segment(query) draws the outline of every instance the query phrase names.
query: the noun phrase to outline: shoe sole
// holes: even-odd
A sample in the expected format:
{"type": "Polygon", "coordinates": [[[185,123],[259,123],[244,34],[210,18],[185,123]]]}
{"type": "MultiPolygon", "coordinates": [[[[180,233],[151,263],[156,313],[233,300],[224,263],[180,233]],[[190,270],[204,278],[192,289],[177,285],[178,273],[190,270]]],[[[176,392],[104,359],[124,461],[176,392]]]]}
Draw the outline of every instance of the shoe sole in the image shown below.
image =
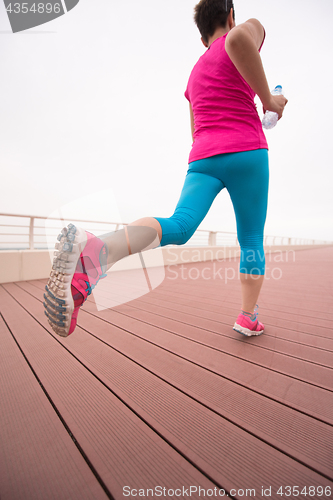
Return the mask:
{"type": "Polygon", "coordinates": [[[87,236],[85,231],[81,230],[71,223],[63,229],[57,238],[52,269],[47,285],[45,286],[44,303],[45,313],[54,332],[63,337],[68,337],[72,318],[74,310],[74,303],[71,291],[71,284],[79,258],[87,242],[87,236]]]}
{"type": "Polygon", "coordinates": [[[262,330],[257,331],[253,331],[240,325],[236,323],[235,322],[233,329],[234,330],[241,334],[245,335],[246,336],[257,336],[261,335],[264,331],[264,329],[262,330]]]}

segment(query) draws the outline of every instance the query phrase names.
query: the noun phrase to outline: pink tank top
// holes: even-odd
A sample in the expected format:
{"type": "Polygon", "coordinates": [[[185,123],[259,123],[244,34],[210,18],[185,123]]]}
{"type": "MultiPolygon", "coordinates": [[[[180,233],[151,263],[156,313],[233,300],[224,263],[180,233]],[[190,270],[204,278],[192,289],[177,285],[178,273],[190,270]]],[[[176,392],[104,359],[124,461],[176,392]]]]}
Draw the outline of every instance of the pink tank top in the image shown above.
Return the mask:
{"type": "Polygon", "coordinates": [[[194,67],[190,75],[185,95],[191,104],[193,110],[195,131],[194,138],[189,158],[189,163],[197,160],[224,153],[238,152],[259,149],[268,149],[267,143],[259,116],[254,101],[255,94],[240,74],[230,59],[225,49],[226,33],[223,37],[217,38],[200,58],[194,67]]]}

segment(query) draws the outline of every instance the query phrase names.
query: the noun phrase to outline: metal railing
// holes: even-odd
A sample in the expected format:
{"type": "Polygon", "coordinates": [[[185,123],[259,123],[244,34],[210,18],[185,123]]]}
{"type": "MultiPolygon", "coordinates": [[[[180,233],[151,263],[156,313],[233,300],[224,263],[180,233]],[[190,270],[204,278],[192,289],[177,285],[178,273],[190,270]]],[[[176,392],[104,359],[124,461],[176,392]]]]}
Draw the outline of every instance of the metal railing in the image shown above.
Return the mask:
{"type": "MultiPolygon", "coordinates": [[[[57,235],[68,221],[60,222],[59,218],[4,213],[0,213],[0,250],[39,250],[51,248],[47,241],[52,241],[52,249],[57,235]]],[[[197,230],[186,245],[194,247],[214,246],[229,247],[238,245],[236,232],[197,230]]],[[[319,240],[265,235],[264,246],[291,245],[319,245],[333,244],[333,242],[319,240]]],[[[98,236],[105,233],[117,230],[127,223],[98,221],[90,221],[74,218],[69,221],[82,225],[86,230],[91,232],[98,236]]]]}

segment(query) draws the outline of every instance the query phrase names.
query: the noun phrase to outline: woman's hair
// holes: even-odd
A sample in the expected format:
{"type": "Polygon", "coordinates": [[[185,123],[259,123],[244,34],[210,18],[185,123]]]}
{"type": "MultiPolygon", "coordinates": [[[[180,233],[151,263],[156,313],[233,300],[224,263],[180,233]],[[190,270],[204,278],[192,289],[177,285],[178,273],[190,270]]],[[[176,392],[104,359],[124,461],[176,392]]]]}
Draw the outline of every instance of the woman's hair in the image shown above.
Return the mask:
{"type": "Polygon", "coordinates": [[[213,35],[217,27],[225,27],[226,25],[228,16],[232,7],[233,9],[233,16],[235,19],[235,14],[233,4],[233,0],[200,0],[194,9],[194,20],[204,41],[208,44],[208,37],[213,35]]]}

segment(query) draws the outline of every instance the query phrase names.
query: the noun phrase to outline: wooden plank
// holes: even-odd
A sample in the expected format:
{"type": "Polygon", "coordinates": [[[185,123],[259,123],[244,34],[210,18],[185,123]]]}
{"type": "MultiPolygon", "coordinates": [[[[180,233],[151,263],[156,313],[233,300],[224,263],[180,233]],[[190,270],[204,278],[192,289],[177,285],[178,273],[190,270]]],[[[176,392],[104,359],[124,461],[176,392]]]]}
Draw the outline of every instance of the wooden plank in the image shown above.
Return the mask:
{"type": "MultiPolygon", "coordinates": [[[[155,327],[174,334],[178,338],[182,338],[190,341],[193,347],[194,342],[201,347],[207,347],[211,349],[213,355],[223,352],[224,353],[265,368],[298,380],[302,380],[310,384],[330,390],[332,390],[333,378],[331,369],[320,365],[314,362],[309,362],[279,353],[272,350],[265,350],[265,355],[262,354],[262,349],[253,343],[259,341],[252,338],[241,338],[237,332],[233,332],[236,340],[212,333],[197,327],[178,322],[172,319],[155,316],[144,311],[134,310],[127,305],[124,305],[116,312],[108,310],[99,314],[117,326],[126,325],[126,316],[133,320],[151,327],[155,327]]],[[[321,355],[323,359],[326,355],[326,363],[331,356],[324,351],[314,350],[313,356],[318,358],[321,355]]],[[[96,308],[90,303],[86,303],[85,310],[94,312],[96,308]]],[[[303,346],[297,346],[300,351],[303,346]]]]}
{"type": "MultiPolygon", "coordinates": [[[[329,319],[332,319],[332,308],[330,281],[332,273],[327,262],[332,261],[333,253],[332,247],[322,249],[310,250],[296,252],[296,262],[282,262],[278,264],[282,271],[282,279],[278,280],[266,279],[263,288],[260,300],[265,299],[265,303],[272,306],[273,310],[278,310],[282,308],[281,313],[285,308],[293,313],[294,307],[294,303],[290,309],[290,299],[294,298],[295,292],[299,295],[301,299],[297,304],[297,308],[304,311],[305,315],[308,313],[317,313],[314,317],[318,316],[318,312],[329,319]],[[309,263],[303,269],[299,261],[305,253],[308,255],[309,263]],[[330,255],[326,262],[323,256],[323,252],[330,255]]],[[[226,286],[222,280],[210,280],[201,283],[204,293],[201,294],[201,298],[205,301],[205,289],[211,289],[212,284],[217,283],[216,290],[220,294],[224,295],[226,291],[239,301],[239,285],[236,280],[229,280],[226,286]]],[[[219,263],[222,269],[226,267],[237,271],[238,263],[228,261],[219,263]]],[[[181,280],[178,281],[176,287],[173,286],[174,282],[169,283],[172,290],[179,287],[181,280]]],[[[206,263],[197,263],[198,269],[205,267],[206,263]]],[[[217,306],[218,304],[219,295],[215,295],[217,306]]],[[[191,287],[187,287],[187,293],[191,293],[190,290],[191,287]]],[[[187,279],[188,285],[192,280],[187,279]]]]}
{"type": "MultiPolygon", "coordinates": [[[[160,317],[169,319],[189,325],[237,340],[239,339],[230,327],[240,311],[234,305],[226,307],[219,307],[219,312],[212,310],[207,304],[205,308],[199,307],[199,302],[190,306],[186,305],[182,295],[176,298],[172,295],[174,302],[168,301],[168,296],[163,294],[163,298],[155,298],[157,294],[152,292],[147,296],[142,297],[127,304],[126,310],[120,306],[117,310],[129,316],[136,317],[136,314],[144,314],[151,324],[160,323],[160,317]],[[153,321],[149,321],[149,313],[156,316],[153,321]]],[[[252,345],[273,350],[280,353],[320,364],[327,367],[333,367],[333,339],[294,331],[287,328],[280,328],[268,324],[264,336],[251,341],[252,345]]],[[[41,289],[45,288],[43,284],[35,283],[41,289]]],[[[106,298],[109,294],[106,288],[105,294],[106,298]]],[[[89,297],[88,302],[95,302],[89,297]]],[[[267,317],[267,313],[263,315],[267,317]]]]}
{"type": "MultiPolygon", "coordinates": [[[[164,350],[204,368],[220,376],[290,407],[314,417],[328,424],[333,424],[333,396],[332,392],[301,381],[249,362],[245,359],[236,358],[226,353],[206,347],[182,337],[135,319],[127,317],[120,313],[118,309],[97,312],[91,303],[86,302],[79,314],[79,324],[89,325],[90,332],[94,330],[95,319],[100,318],[109,325],[109,330],[113,331],[118,328],[128,333],[132,339],[141,339],[164,350]]],[[[31,293],[36,294],[41,302],[42,291],[33,287],[31,293]]],[[[247,345],[246,338],[244,344],[247,345]]]]}
{"type": "Polygon", "coordinates": [[[1,400],[0,411],[1,418],[0,435],[0,500],[26,499],[55,500],[62,498],[77,498],[89,500],[106,499],[106,495],[61,422],[15,342],[1,316],[0,319],[0,340],[1,344],[0,355],[1,400]]]}
{"type": "MultiPolygon", "coordinates": [[[[321,311],[316,310],[311,314],[309,308],[300,309],[298,303],[303,301],[301,293],[298,300],[295,291],[288,302],[289,306],[289,314],[286,314],[284,305],[275,305],[266,299],[268,293],[265,284],[259,300],[260,308],[260,317],[268,327],[272,327],[279,332],[299,332],[331,339],[332,332],[331,319],[327,319],[324,324],[321,320],[321,311]],[[307,315],[301,313],[307,313],[311,315],[311,320],[309,323],[307,315]],[[319,315],[319,325],[316,324],[316,319],[319,315]]],[[[221,311],[225,310],[231,321],[238,315],[240,308],[240,287],[238,293],[232,294],[222,290],[212,285],[205,287],[199,282],[187,287],[185,284],[178,285],[163,286],[163,296],[160,288],[160,292],[161,300],[165,294],[168,299],[167,293],[175,299],[185,299],[191,307],[195,307],[198,303],[200,308],[213,305],[221,311]]],[[[324,304],[320,300],[320,304],[322,308],[328,307],[328,303],[324,304]]],[[[314,300],[309,298],[309,302],[313,306],[314,300]]],[[[157,296],[159,291],[154,290],[153,294],[157,296]]],[[[326,298],[332,296],[327,292],[326,298]]],[[[270,293],[270,300],[273,300],[270,293]]],[[[289,286],[285,283],[284,287],[289,286]]]]}
{"type": "MultiPolygon", "coordinates": [[[[156,298],[165,299],[168,304],[169,301],[174,302],[179,300],[186,305],[203,309],[207,308],[213,312],[228,311],[233,311],[233,315],[239,311],[240,303],[240,284],[233,294],[230,289],[216,288],[212,286],[207,287],[204,291],[201,286],[199,292],[194,286],[167,285],[167,282],[163,282],[163,284],[151,293],[156,298]]],[[[296,304],[290,304],[290,302],[283,304],[278,304],[278,296],[272,297],[273,293],[268,292],[265,283],[259,300],[261,313],[265,312],[267,319],[272,318],[271,324],[274,325],[274,318],[278,316],[286,320],[291,319],[296,317],[299,322],[309,324],[316,327],[316,319],[323,319],[326,321],[319,325],[331,329],[330,322],[333,318],[333,314],[329,312],[317,310],[311,301],[313,309],[300,307],[301,300],[296,304]]],[[[279,291],[283,293],[284,289],[279,291]]],[[[288,327],[285,323],[284,327],[288,327]]]]}
{"type": "Polygon", "coordinates": [[[8,292],[18,288],[13,283],[0,288],[0,297],[3,315],[11,330],[56,407],[76,439],[103,480],[106,486],[114,498],[123,498],[123,487],[128,485],[132,487],[149,488],[162,484],[165,488],[180,488],[184,485],[196,485],[207,489],[216,486],[187,461],[162,438],[151,429],[104,385],[65,348],[59,339],[52,336],[41,321],[36,321],[30,312],[26,311],[8,292]]]}
{"type": "MultiPolygon", "coordinates": [[[[200,317],[201,311],[194,314],[195,310],[193,307],[193,314],[183,312],[177,309],[165,308],[162,301],[157,305],[135,301],[135,303],[128,304],[117,309],[121,313],[129,317],[145,321],[152,325],[158,326],[159,325],[171,331],[179,332],[179,328],[185,329],[182,325],[193,327],[193,332],[200,330],[200,337],[202,338],[201,332],[203,331],[218,335],[226,339],[223,346],[228,352],[232,352],[228,347],[228,338],[232,342],[238,342],[242,340],[242,337],[236,336],[232,328],[233,323],[237,317],[235,313],[233,319],[230,315],[230,323],[226,324],[214,319],[216,316],[211,313],[209,319],[206,317],[200,317]]],[[[273,335],[270,327],[268,327],[264,335],[259,338],[252,339],[251,346],[282,354],[321,365],[329,368],[333,368],[333,357],[330,348],[333,347],[333,340],[329,339],[323,339],[324,348],[318,348],[318,346],[307,345],[300,342],[292,342],[277,338],[273,335]]],[[[226,321],[225,316],[222,320],[226,321]]],[[[191,327],[187,330],[191,331],[191,327]]],[[[210,337],[214,338],[214,334],[210,337]]]]}
{"type": "MultiPolygon", "coordinates": [[[[199,451],[208,446],[220,449],[227,445],[230,455],[234,443],[239,441],[239,433],[245,449],[259,448],[261,457],[265,453],[261,447],[263,441],[273,447],[269,452],[278,454],[273,459],[279,471],[280,464],[286,460],[288,455],[324,474],[330,476],[331,468],[333,437],[329,426],[308,417],[223,379],[197,366],[178,358],[151,345],[146,345],[140,340],[135,341],[125,332],[112,327],[104,322],[87,314],[83,314],[83,326],[99,337],[102,341],[114,349],[107,349],[105,345],[98,345],[97,339],[80,329],[71,337],[62,341],[74,354],[130,405],[143,414],[145,419],[161,433],[167,434],[177,448],[183,448],[199,455],[189,455],[207,474],[211,474],[211,467],[217,467],[221,458],[213,453],[210,447],[205,456],[206,463],[202,462],[199,451]],[[237,425],[227,427],[224,420],[216,420],[216,413],[237,425]],[[241,429],[259,438],[254,444],[248,444],[248,439],[252,443],[252,436],[242,433],[241,429]],[[184,415],[191,415],[190,424],[183,424],[184,415]],[[214,413],[208,413],[202,404],[212,409],[214,413]],[[176,407],[180,415],[179,419],[174,415],[176,407]],[[283,451],[286,455],[277,452],[275,448],[283,451]],[[225,444],[219,443],[219,435],[225,444]],[[290,431],[297,428],[297,434],[290,431]],[[210,433],[216,427],[216,433],[210,433]],[[153,372],[158,378],[152,377],[153,372]],[[201,422],[205,422],[204,429],[201,422]]],[[[15,297],[42,322],[40,303],[20,290],[14,290],[15,297]]],[[[240,474],[239,470],[232,471],[234,465],[228,466],[228,477],[234,481],[240,474]]],[[[242,455],[233,458],[233,463],[247,461],[242,455]]],[[[37,291],[30,285],[24,285],[34,295],[37,291]]],[[[283,476],[289,480],[300,480],[297,472],[295,477],[283,476]]],[[[261,472],[266,470],[264,464],[259,463],[261,472]]],[[[244,475],[243,484],[247,484],[248,478],[244,475]]]]}
{"type": "MultiPolygon", "coordinates": [[[[226,295],[226,290],[217,291],[214,287],[211,294],[205,293],[210,298],[203,299],[197,291],[197,300],[193,296],[177,292],[178,287],[172,288],[164,284],[148,295],[143,296],[139,301],[143,303],[150,303],[151,298],[157,304],[161,304],[167,307],[178,308],[184,312],[190,312],[195,311],[204,317],[210,318],[211,313],[218,318],[221,322],[230,321],[239,313],[239,302],[240,294],[234,294],[233,300],[231,300],[231,294],[226,295]],[[227,318],[223,318],[226,314],[227,318]]],[[[264,310],[265,316],[271,326],[275,326],[275,319],[279,317],[285,321],[284,329],[291,333],[294,331],[289,327],[288,320],[298,324],[308,324],[312,326],[319,326],[331,330],[332,326],[331,320],[333,317],[330,313],[326,318],[316,317],[319,315],[301,314],[299,307],[291,309],[290,307],[286,310],[276,310],[276,308],[271,309],[269,305],[266,305],[264,310]]],[[[191,286],[191,291],[196,289],[191,286]]],[[[104,282],[100,282],[101,288],[104,282]]],[[[265,288],[263,294],[265,298],[265,288]]]]}
{"type": "MultiPolygon", "coordinates": [[[[175,298],[174,294],[169,295],[165,294],[160,298],[156,298],[156,294],[152,293],[147,296],[145,296],[127,304],[136,309],[150,312],[160,316],[171,317],[187,324],[198,326],[205,329],[231,337],[230,331],[230,327],[237,317],[239,310],[234,304],[226,306],[212,307],[208,304],[200,307],[200,302],[192,301],[190,306],[188,300],[185,300],[181,294],[175,298]]],[[[329,351],[333,351],[333,339],[314,335],[292,330],[286,327],[285,328],[277,327],[273,324],[274,316],[270,313],[264,310],[265,323],[266,327],[265,335],[261,337],[260,344],[263,348],[262,339],[268,340],[274,336],[275,348],[277,348],[276,341],[282,348],[285,342],[292,342],[329,351]]],[[[300,328],[301,328],[301,321],[297,321],[300,328]]],[[[260,310],[260,319],[262,319],[262,315],[260,310]]],[[[299,316],[294,315],[294,320],[299,316]]],[[[286,319],[286,324],[289,324],[286,319]]]]}

